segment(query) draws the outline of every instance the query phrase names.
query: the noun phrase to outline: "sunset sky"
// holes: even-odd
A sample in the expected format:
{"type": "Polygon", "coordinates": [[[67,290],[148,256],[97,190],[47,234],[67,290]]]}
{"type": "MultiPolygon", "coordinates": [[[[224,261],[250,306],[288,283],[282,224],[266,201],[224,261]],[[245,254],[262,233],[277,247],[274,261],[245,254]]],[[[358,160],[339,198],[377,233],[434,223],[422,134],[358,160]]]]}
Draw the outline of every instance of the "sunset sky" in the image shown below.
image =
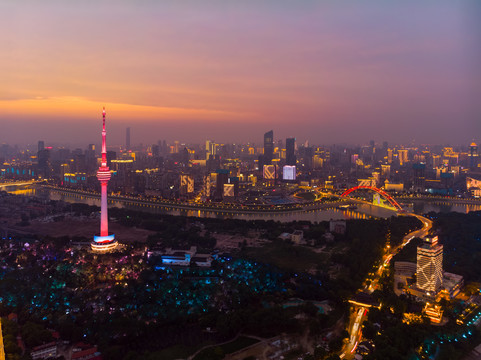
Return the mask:
{"type": "Polygon", "coordinates": [[[315,144],[364,143],[372,139],[377,141],[462,144],[481,139],[481,2],[444,0],[406,1],[285,1],[281,0],[263,1],[198,1],[50,1],[2,0],[0,7],[0,143],[34,143],[40,139],[53,143],[87,143],[100,141],[101,113],[103,105],[107,108],[109,142],[123,144],[126,125],[132,127],[132,143],[150,144],[160,139],[199,142],[212,139],[218,142],[245,141],[261,142],[263,133],[273,129],[275,140],[289,136],[315,144]]]}

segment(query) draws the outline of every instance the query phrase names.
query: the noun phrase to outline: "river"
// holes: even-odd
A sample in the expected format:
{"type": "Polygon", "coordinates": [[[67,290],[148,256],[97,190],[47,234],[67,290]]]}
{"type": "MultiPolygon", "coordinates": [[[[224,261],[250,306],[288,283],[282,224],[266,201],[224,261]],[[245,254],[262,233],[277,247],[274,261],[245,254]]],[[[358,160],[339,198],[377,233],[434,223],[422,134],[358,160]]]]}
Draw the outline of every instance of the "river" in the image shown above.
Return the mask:
{"type": "MultiPolygon", "coordinates": [[[[282,213],[276,212],[240,213],[224,212],[209,210],[191,210],[167,209],[154,205],[149,205],[133,204],[122,201],[109,201],[109,207],[117,207],[163,214],[216,218],[233,218],[245,220],[271,220],[283,222],[300,221],[318,222],[331,220],[381,218],[387,218],[396,214],[396,212],[389,209],[367,204],[358,204],[355,210],[342,210],[335,207],[305,211],[295,211],[282,213]]],[[[43,199],[56,200],[60,200],[71,203],[84,203],[90,205],[100,206],[100,199],[79,194],[62,192],[37,186],[27,186],[19,189],[8,188],[5,190],[12,194],[27,196],[35,196],[43,199]]],[[[465,204],[441,202],[431,202],[423,200],[412,201],[414,212],[418,214],[424,214],[432,211],[437,212],[457,212],[466,213],[470,211],[477,211],[481,210],[481,205],[465,204]]]]}

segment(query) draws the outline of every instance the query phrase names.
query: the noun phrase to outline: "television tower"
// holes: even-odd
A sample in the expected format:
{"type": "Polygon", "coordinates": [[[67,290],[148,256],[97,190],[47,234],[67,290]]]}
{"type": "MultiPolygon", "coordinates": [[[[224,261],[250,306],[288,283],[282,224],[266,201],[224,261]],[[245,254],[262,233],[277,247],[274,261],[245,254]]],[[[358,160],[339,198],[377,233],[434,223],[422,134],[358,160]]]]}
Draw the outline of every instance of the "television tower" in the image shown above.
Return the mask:
{"type": "Polygon", "coordinates": [[[100,234],[95,236],[91,246],[92,250],[100,252],[106,252],[115,248],[117,245],[114,234],[109,234],[108,229],[108,217],[107,194],[107,184],[111,177],[111,173],[107,164],[106,137],[105,120],[106,113],[104,106],[103,111],[103,126],[102,133],[101,164],[97,172],[97,177],[101,185],[101,213],[100,234]]]}

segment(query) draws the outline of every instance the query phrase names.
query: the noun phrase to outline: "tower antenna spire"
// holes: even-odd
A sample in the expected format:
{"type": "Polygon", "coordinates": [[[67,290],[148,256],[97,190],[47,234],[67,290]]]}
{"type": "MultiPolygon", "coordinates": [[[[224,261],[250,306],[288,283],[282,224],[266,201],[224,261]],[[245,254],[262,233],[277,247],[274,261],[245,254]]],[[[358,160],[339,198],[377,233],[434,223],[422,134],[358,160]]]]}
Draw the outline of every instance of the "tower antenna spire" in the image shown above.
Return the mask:
{"type": "Polygon", "coordinates": [[[94,240],[91,246],[94,251],[106,252],[116,247],[117,245],[114,234],[109,234],[108,227],[108,215],[107,192],[107,184],[111,177],[110,169],[107,165],[106,136],[106,114],[105,107],[103,107],[102,116],[102,137],[101,160],[101,164],[97,172],[97,177],[101,186],[101,214],[100,233],[98,236],[94,236],[94,240]]]}

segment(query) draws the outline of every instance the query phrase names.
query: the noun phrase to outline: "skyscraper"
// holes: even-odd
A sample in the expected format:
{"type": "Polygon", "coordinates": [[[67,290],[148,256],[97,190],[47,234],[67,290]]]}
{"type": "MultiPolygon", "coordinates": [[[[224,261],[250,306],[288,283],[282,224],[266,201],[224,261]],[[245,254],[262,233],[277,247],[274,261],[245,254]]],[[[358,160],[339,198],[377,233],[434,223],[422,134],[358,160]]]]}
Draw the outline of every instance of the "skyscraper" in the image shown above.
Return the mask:
{"type": "Polygon", "coordinates": [[[290,165],[292,166],[296,165],[295,147],[295,143],[296,139],[294,138],[287,138],[286,141],[286,165],[290,165]]]}
{"type": "Polygon", "coordinates": [[[264,155],[263,157],[264,161],[263,165],[270,165],[272,162],[274,149],[273,134],[273,130],[270,131],[265,133],[264,136],[264,155]]]}
{"type": "Polygon", "coordinates": [[[106,137],[105,118],[106,114],[104,107],[103,112],[103,127],[102,134],[101,165],[98,170],[97,177],[101,185],[101,213],[100,234],[95,236],[91,246],[92,250],[100,252],[106,252],[115,248],[117,245],[114,234],[109,234],[108,229],[108,217],[107,194],[107,184],[111,177],[111,173],[107,164],[106,137]]]}
{"type": "Polygon", "coordinates": [[[43,141],[39,141],[38,144],[38,149],[37,158],[38,168],[37,170],[39,175],[45,178],[49,177],[51,173],[50,152],[50,148],[45,148],[44,143],[43,141]]]}
{"type": "Polygon", "coordinates": [[[425,187],[425,164],[423,163],[417,163],[413,164],[413,190],[418,191],[424,191],[425,187]]]}
{"type": "Polygon", "coordinates": [[[478,147],[476,143],[474,142],[472,142],[469,147],[469,149],[470,165],[469,163],[470,170],[475,170],[478,164],[478,147]]]}
{"type": "Polygon", "coordinates": [[[206,159],[209,159],[210,157],[214,157],[216,154],[217,145],[214,141],[210,140],[207,140],[206,143],[206,149],[205,147],[206,153],[206,159]]]}
{"type": "Polygon", "coordinates": [[[419,289],[423,290],[431,295],[436,294],[442,285],[443,277],[443,245],[438,244],[438,236],[424,238],[425,239],[424,243],[417,247],[417,279],[416,285],[419,289]]]}
{"type": "Polygon", "coordinates": [[[126,151],[131,150],[131,131],[130,127],[127,127],[126,130],[126,151]]]}
{"type": "Polygon", "coordinates": [[[408,150],[406,149],[399,149],[398,151],[399,161],[401,166],[404,165],[408,162],[408,150]]]}

